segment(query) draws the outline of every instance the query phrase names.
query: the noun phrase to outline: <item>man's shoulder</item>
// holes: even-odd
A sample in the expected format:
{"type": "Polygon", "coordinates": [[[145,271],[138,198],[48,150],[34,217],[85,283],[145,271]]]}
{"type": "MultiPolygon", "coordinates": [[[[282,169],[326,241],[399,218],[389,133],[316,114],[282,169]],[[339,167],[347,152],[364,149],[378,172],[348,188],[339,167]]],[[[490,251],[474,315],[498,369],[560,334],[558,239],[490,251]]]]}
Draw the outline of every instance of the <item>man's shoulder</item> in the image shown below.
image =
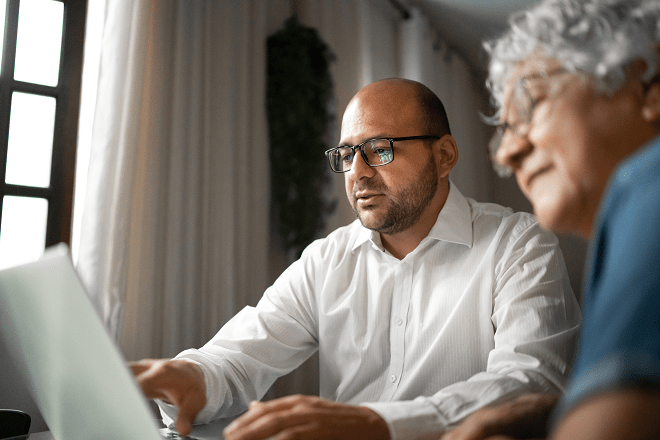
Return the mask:
{"type": "Polygon", "coordinates": [[[622,187],[629,191],[646,191],[650,189],[657,189],[660,185],[660,175],[657,170],[660,169],[660,136],[657,139],[634,153],[626,159],[618,166],[614,176],[612,184],[617,187],[622,187]]]}
{"type": "Polygon", "coordinates": [[[475,246],[488,247],[495,246],[497,250],[494,255],[502,255],[524,248],[535,249],[543,247],[547,251],[551,252],[559,247],[559,241],[553,233],[542,228],[536,216],[527,212],[515,212],[510,208],[493,203],[482,203],[468,199],[472,211],[473,233],[475,246]]]}
{"type": "Polygon", "coordinates": [[[472,214],[472,221],[475,229],[485,228],[495,226],[499,230],[514,234],[519,234],[532,227],[538,226],[538,221],[535,215],[527,212],[515,212],[510,208],[495,203],[487,202],[478,202],[470,198],[466,198],[470,206],[472,214]]]}
{"type": "Polygon", "coordinates": [[[598,233],[602,232],[602,225],[607,224],[609,231],[617,231],[614,235],[623,236],[630,234],[639,236],[645,246],[658,241],[651,238],[659,235],[656,230],[640,227],[645,224],[656,224],[660,219],[660,172],[660,138],[658,141],[635,153],[620,164],[610,181],[602,201],[598,216],[599,222],[598,233]]]}

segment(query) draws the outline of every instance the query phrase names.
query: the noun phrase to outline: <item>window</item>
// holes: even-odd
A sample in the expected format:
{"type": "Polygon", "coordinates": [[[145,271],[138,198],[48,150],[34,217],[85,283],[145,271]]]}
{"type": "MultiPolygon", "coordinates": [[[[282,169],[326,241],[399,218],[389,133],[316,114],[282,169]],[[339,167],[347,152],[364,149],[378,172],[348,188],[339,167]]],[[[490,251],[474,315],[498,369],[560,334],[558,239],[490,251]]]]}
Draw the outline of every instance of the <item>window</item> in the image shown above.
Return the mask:
{"type": "Polygon", "coordinates": [[[86,7],[86,0],[0,0],[0,31],[2,58],[0,66],[0,268],[37,258],[46,246],[62,242],[70,243],[75,156],[86,7]]]}

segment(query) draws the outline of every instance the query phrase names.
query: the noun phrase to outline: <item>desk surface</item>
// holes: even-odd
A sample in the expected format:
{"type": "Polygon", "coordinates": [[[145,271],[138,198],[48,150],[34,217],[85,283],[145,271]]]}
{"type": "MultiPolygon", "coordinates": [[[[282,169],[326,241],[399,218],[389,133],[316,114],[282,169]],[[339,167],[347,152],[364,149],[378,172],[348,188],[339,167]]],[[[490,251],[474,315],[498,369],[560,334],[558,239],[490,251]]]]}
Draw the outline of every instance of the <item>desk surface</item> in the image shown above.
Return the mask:
{"type": "MultiPolygon", "coordinates": [[[[193,430],[190,436],[198,440],[223,440],[222,430],[234,419],[232,418],[225,419],[219,419],[205,425],[197,425],[193,427],[193,430]]],[[[45,432],[31,433],[28,440],[55,440],[50,431],[43,431],[45,432]]],[[[158,430],[163,434],[169,431],[166,428],[158,430]]]]}

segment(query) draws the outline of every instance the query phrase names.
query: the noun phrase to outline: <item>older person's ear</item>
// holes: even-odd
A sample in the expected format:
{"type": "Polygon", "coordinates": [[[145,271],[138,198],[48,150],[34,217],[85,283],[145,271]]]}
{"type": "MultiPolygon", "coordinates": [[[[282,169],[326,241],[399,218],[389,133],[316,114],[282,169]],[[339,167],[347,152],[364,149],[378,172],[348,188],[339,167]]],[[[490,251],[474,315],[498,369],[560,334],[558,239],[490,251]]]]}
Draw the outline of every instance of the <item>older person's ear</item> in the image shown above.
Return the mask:
{"type": "Polygon", "coordinates": [[[441,177],[443,178],[447,177],[449,173],[456,163],[458,159],[458,153],[456,141],[451,135],[447,134],[434,142],[433,146],[433,150],[436,161],[436,164],[441,177]]]}
{"type": "Polygon", "coordinates": [[[641,109],[643,118],[648,122],[656,125],[660,124],[660,83],[654,81],[648,88],[645,95],[643,104],[641,109]]]}

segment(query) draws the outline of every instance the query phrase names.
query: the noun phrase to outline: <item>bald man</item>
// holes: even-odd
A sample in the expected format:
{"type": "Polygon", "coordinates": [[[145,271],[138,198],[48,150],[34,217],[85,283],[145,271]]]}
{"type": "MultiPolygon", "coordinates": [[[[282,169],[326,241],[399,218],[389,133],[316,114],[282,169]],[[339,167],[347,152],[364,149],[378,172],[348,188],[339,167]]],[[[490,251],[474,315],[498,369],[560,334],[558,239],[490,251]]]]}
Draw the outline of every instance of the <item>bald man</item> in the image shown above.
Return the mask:
{"type": "Polygon", "coordinates": [[[265,293],[256,307],[246,307],[224,326],[211,341],[199,350],[186,350],[172,360],[144,360],[132,366],[146,396],[159,399],[166,423],[175,420],[179,433],[188,434],[192,424],[245,413],[224,430],[226,440],[280,438],[412,439],[441,434],[478,408],[530,392],[560,393],[565,386],[567,367],[572,361],[580,313],[568,280],[556,237],[540,228],[534,216],[464,198],[448,177],[459,156],[442,103],[428,88],[412,80],[388,79],[366,86],[350,102],[343,116],[340,145],[325,152],[333,172],[344,173],[347,196],[358,220],[311,244],[265,293]],[[277,378],[293,370],[318,350],[320,362],[320,397],[294,396],[257,403],[277,378]]]}

